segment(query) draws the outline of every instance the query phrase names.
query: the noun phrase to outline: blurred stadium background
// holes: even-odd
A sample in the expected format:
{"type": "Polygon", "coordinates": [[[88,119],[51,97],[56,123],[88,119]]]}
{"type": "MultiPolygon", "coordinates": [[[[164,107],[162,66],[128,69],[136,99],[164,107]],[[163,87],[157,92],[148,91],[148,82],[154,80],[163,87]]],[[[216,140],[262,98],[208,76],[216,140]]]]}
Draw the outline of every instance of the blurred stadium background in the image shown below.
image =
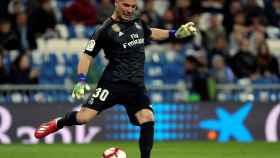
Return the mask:
{"type": "MultiPolygon", "coordinates": [[[[146,51],[145,80],[156,114],[156,142],[154,156],[163,158],[184,157],[202,158],[237,157],[247,158],[266,157],[270,158],[279,157],[280,113],[280,73],[279,69],[280,49],[280,0],[138,0],[138,15],[151,26],[168,29],[174,29],[188,21],[194,21],[199,28],[199,33],[194,37],[177,41],[147,42],[146,51]],[[234,142],[223,144],[230,141],[234,142]]],[[[89,125],[80,127],[66,128],[57,134],[40,141],[36,140],[33,136],[33,131],[39,123],[79,107],[80,103],[72,99],[70,93],[76,81],[76,68],[79,58],[79,54],[84,48],[91,35],[100,23],[113,12],[113,0],[0,0],[0,144],[14,144],[12,145],[0,145],[0,157],[6,158],[15,157],[100,157],[101,152],[110,146],[119,146],[125,149],[131,157],[137,157],[138,153],[136,141],[139,129],[130,125],[123,109],[117,106],[99,117],[89,125]],[[73,145],[85,143],[93,143],[88,145],[73,145]],[[41,155],[42,151],[51,155],[41,155]],[[52,146],[46,145],[54,143],[60,143],[52,146]],[[21,144],[38,144],[27,146],[21,144]]],[[[101,51],[94,61],[93,69],[89,71],[89,82],[94,86],[98,80],[107,62],[101,51]]]]}

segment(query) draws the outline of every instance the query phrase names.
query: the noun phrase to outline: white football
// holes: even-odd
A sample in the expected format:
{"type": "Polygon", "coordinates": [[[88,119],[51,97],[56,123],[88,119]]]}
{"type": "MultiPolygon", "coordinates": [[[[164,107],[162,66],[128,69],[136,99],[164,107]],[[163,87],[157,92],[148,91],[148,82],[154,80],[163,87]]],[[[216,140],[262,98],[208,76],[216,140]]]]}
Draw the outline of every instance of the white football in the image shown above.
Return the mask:
{"type": "Polygon", "coordinates": [[[102,158],[127,158],[126,155],[125,151],[122,150],[122,149],[114,147],[110,147],[112,148],[106,149],[103,153],[102,158]]]}

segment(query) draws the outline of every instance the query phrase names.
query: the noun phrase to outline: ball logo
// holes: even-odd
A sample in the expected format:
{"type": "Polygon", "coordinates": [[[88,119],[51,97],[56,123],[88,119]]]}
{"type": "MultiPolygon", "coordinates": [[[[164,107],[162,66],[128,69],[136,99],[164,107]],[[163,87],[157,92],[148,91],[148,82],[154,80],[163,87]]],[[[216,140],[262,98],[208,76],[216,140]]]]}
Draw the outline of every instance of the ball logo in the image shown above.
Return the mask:
{"type": "Polygon", "coordinates": [[[279,104],[276,106],[270,111],[266,120],[265,128],[265,132],[266,140],[270,142],[274,142],[278,141],[277,129],[278,121],[280,113],[280,104],[279,104]]]}

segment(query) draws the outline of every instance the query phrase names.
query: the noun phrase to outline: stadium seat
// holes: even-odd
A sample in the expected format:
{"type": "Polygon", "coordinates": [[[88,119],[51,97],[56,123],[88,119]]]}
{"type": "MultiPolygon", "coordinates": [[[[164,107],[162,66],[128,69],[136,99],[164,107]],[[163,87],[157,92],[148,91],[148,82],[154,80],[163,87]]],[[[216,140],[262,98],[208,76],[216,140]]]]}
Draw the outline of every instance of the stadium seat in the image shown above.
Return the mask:
{"type": "Polygon", "coordinates": [[[39,52],[34,52],[30,55],[33,55],[31,56],[32,60],[32,65],[38,65],[38,66],[42,64],[43,62],[43,54],[39,52]]]}
{"type": "Polygon", "coordinates": [[[96,29],[96,27],[85,27],[84,32],[84,37],[88,39],[90,38],[95,31],[96,29]]]}
{"type": "Polygon", "coordinates": [[[37,47],[37,51],[41,53],[46,53],[47,52],[46,47],[46,40],[45,40],[42,38],[38,38],[36,39],[37,47]]]}
{"type": "Polygon", "coordinates": [[[47,40],[45,44],[46,44],[46,51],[47,53],[54,52],[66,52],[67,50],[68,44],[66,40],[60,39],[51,39],[47,40]]]}
{"type": "Polygon", "coordinates": [[[64,39],[68,39],[69,38],[69,34],[68,31],[67,26],[63,24],[60,24],[56,25],[56,30],[58,30],[60,37],[64,39]]]}
{"type": "Polygon", "coordinates": [[[269,38],[274,39],[279,39],[280,35],[280,29],[276,27],[271,26],[267,26],[266,29],[267,34],[269,38]]]}
{"type": "Polygon", "coordinates": [[[68,34],[69,38],[72,39],[70,38],[75,38],[76,36],[75,27],[73,25],[69,25],[67,26],[68,34]]]}
{"type": "Polygon", "coordinates": [[[55,66],[55,73],[56,77],[65,77],[67,73],[67,69],[66,71],[67,67],[66,69],[65,65],[59,64],[55,66]]]}
{"type": "Polygon", "coordinates": [[[80,24],[76,25],[74,25],[74,29],[76,36],[75,38],[79,38],[77,39],[81,38],[85,38],[85,33],[84,35],[85,31],[85,26],[84,26],[80,24]]]}
{"type": "Polygon", "coordinates": [[[278,39],[267,39],[267,43],[272,54],[273,54],[278,57],[280,57],[280,40],[278,39]]]}
{"type": "Polygon", "coordinates": [[[184,73],[183,66],[179,64],[175,63],[173,64],[167,64],[163,66],[164,82],[170,84],[175,84],[179,81],[184,79],[184,73]],[[177,71],[174,71],[175,70],[177,71]]]}
{"type": "Polygon", "coordinates": [[[48,55],[49,59],[49,63],[52,65],[54,65],[58,64],[57,58],[56,54],[52,53],[48,55]]]}
{"type": "Polygon", "coordinates": [[[88,41],[88,39],[84,38],[77,38],[75,39],[70,39],[68,42],[68,43],[67,47],[66,52],[71,53],[78,53],[82,52],[85,48],[88,41]]]}

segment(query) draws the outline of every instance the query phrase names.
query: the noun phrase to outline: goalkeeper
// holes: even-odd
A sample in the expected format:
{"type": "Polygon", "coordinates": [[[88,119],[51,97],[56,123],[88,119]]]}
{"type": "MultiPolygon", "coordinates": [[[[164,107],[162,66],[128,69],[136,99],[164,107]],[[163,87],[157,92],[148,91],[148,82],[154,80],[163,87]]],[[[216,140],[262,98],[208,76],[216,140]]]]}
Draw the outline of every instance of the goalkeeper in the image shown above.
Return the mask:
{"type": "Polygon", "coordinates": [[[63,128],[65,126],[80,125],[85,124],[91,120],[99,113],[117,104],[121,104],[125,107],[131,123],[136,126],[140,126],[140,134],[139,143],[141,158],[150,158],[150,154],[153,146],[154,128],[154,116],[149,97],[147,95],[144,83],[144,62],[145,58],[144,45],[145,40],[159,40],[183,38],[194,35],[197,31],[192,21],[183,25],[177,30],[166,30],[155,28],[150,28],[142,21],[138,18],[134,16],[137,0],[115,0],[115,10],[112,16],[105,21],[93,34],[81,56],[78,66],[78,75],[79,81],[73,91],[72,96],[77,99],[81,99],[90,88],[87,82],[87,75],[88,69],[91,63],[91,59],[95,57],[102,48],[106,57],[109,61],[96,88],[79,111],[68,112],[64,117],[54,119],[49,122],[41,124],[35,132],[35,137],[40,139],[63,128]]]}

